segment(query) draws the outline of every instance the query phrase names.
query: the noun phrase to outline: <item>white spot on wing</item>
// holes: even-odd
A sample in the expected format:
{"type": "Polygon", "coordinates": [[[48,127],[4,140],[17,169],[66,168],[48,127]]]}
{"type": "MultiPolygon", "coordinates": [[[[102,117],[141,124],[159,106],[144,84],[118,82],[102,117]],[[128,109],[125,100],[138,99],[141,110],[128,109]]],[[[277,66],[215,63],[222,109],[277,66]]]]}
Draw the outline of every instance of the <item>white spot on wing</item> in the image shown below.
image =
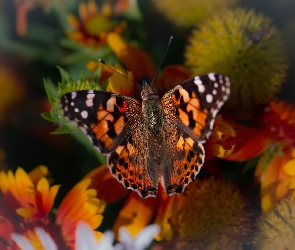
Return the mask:
{"type": "Polygon", "coordinates": [[[77,108],[74,109],[75,112],[79,112],[79,109],[77,108]]]}
{"type": "Polygon", "coordinates": [[[206,100],[209,104],[210,103],[213,101],[213,96],[211,94],[207,94],[206,96],[206,100]]]}
{"type": "Polygon", "coordinates": [[[194,79],[194,83],[197,85],[203,85],[202,81],[200,80],[199,76],[196,76],[194,79]]]}
{"type": "Polygon", "coordinates": [[[226,86],[229,87],[230,87],[230,82],[228,77],[224,78],[226,79],[226,86]]]}
{"type": "Polygon", "coordinates": [[[202,81],[200,80],[199,76],[197,76],[194,78],[194,82],[196,86],[197,84],[198,90],[201,94],[202,93],[205,91],[205,88],[202,81]]]}
{"type": "Polygon", "coordinates": [[[88,99],[92,99],[96,96],[95,95],[94,93],[89,93],[88,91],[87,98],[88,99]]]}
{"type": "Polygon", "coordinates": [[[82,118],[86,119],[88,116],[88,112],[84,110],[84,111],[81,112],[81,114],[82,118]]]}
{"type": "Polygon", "coordinates": [[[73,106],[74,106],[74,102],[71,102],[70,105],[73,106]]]}
{"type": "Polygon", "coordinates": [[[214,89],[212,92],[213,95],[216,95],[217,93],[218,92],[214,89]]]}
{"type": "Polygon", "coordinates": [[[215,88],[219,88],[217,87],[219,86],[217,82],[215,82],[214,85],[215,88]]]}
{"type": "Polygon", "coordinates": [[[86,106],[91,107],[93,106],[93,99],[87,99],[86,102],[86,106]]]}
{"type": "Polygon", "coordinates": [[[209,73],[208,76],[211,81],[216,81],[216,79],[214,73],[209,73]]]}
{"type": "Polygon", "coordinates": [[[71,95],[72,100],[73,99],[77,96],[77,92],[72,92],[71,95]]]}

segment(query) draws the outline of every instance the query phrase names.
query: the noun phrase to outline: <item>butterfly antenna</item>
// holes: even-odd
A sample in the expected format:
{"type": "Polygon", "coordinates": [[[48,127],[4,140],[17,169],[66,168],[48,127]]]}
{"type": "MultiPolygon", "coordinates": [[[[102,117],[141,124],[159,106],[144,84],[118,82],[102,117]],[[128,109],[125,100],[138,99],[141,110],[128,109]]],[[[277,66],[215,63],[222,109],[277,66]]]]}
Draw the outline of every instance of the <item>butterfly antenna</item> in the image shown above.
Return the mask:
{"type": "Polygon", "coordinates": [[[114,71],[116,73],[122,76],[128,80],[134,83],[139,86],[138,83],[137,83],[123,74],[117,71],[105,63],[102,59],[98,59],[98,61],[105,65],[107,67],[114,71]]]}
{"type": "Polygon", "coordinates": [[[163,62],[164,58],[165,58],[169,47],[173,38],[173,36],[170,36],[166,49],[164,55],[161,60],[158,67],[157,68],[157,69],[152,80],[151,85],[152,85],[158,72],[160,67],[163,62]]]}

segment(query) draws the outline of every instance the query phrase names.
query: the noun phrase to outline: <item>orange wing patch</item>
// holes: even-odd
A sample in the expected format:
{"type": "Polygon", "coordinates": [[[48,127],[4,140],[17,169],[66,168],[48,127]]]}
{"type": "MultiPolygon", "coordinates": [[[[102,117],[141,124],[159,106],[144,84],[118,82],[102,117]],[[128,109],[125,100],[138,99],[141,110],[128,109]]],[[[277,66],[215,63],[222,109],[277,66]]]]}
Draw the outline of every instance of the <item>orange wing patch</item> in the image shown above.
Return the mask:
{"type": "Polygon", "coordinates": [[[203,133],[203,130],[206,125],[206,121],[208,116],[208,112],[206,109],[202,110],[201,108],[200,101],[195,92],[186,90],[180,86],[178,86],[172,91],[174,91],[171,96],[172,103],[177,107],[176,112],[177,116],[183,124],[191,129],[198,137],[202,137],[203,133]]]}
{"type": "Polygon", "coordinates": [[[181,157],[173,162],[173,170],[171,174],[170,178],[166,178],[166,182],[164,176],[164,181],[166,189],[168,194],[178,193],[182,193],[186,186],[195,179],[201,168],[204,162],[204,150],[202,144],[194,141],[189,137],[185,137],[182,135],[180,135],[176,147],[176,152],[183,157],[181,157]]]}
{"type": "Polygon", "coordinates": [[[137,154],[139,153],[136,149],[131,143],[124,140],[108,158],[108,165],[110,169],[112,174],[123,184],[125,188],[136,190],[143,198],[149,196],[156,196],[157,188],[157,183],[154,183],[150,177],[148,171],[146,167],[145,160],[142,158],[138,158],[141,160],[131,161],[132,157],[136,158],[137,157],[141,157],[137,154]]]}

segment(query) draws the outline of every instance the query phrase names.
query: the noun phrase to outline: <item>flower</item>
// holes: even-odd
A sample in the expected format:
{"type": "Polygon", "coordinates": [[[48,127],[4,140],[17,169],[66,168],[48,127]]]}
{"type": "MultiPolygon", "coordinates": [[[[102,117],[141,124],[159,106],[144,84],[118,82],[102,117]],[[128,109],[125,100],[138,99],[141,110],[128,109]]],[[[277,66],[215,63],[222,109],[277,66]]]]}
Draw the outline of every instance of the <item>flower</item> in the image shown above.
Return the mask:
{"type": "Polygon", "coordinates": [[[275,207],[266,212],[261,219],[258,224],[258,229],[254,241],[254,249],[260,250],[273,249],[283,250],[286,249],[294,249],[295,241],[295,228],[294,230],[295,218],[294,216],[295,212],[295,204],[293,199],[282,199],[275,207]]]}
{"type": "MultiPolygon", "coordinates": [[[[43,248],[46,250],[57,250],[57,247],[50,235],[47,233],[41,228],[37,227],[35,230],[35,233],[38,238],[40,242],[39,248],[43,248]]],[[[24,250],[34,250],[36,246],[33,245],[27,238],[22,235],[16,233],[12,233],[11,236],[12,239],[18,246],[19,247],[24,250]]]]}
{"type": "Polygon", "coordinates": [[[169,21],[181,28],[187,28],[194,27],[198,25],[206,19],[219,12],[227,8],[235,6],[237,1],[235,0],[211,1],[202,0],[200,1],[189,0],[184,3],[176,0],[165,0],[161,1],[153,0],[153,4],[159,12],[165,16],[169,21]]]}
{"type": "Polygon", "coordinates": [[[294,133],[295,125],[294,120],[295,114],[295,110],[294,106],[284,101],[274,100],[267,105],[262,115],[258,114],[262,119],[261,125],[269,135],[272,140],[267,149],[260,158],[255,171],[255,176],[260,183],[261,203],[262,209],[265,211],[271,208],[281,199],[289,195],[291,191],[289,187],[292,187],[295,174],[294,170],[295,154],[295,140],[294,133]]]}
{"type": "Polygon", "coordinates": [[[240,249],[249,242],[252,233],[254,218],[254,214],[246,200],[234,184],[212,178],[201,180],[198,179],[193,182],[183,199],[183,204],[174,218],[172,218],[173,223],[172,227],[176,236],[173,240],[177,249],[240,249]]]}
{"type": "Polygon", "coordinates": [[[124,228],[120,228],[119,232],[119,236],[120,242],[122,242],[124,246],[124,249],[135,250],[143,250],[147,248],[153,240],[154,236],[160,232],[160,228],[158,225],[152,224],[154,225],[149,225],[147,226],[138,233],[138,234],[134,239],[130,233],[124,228]]]}
{"type": "Polygon", "coordinates": [[[149,246],[152,241],[154,236],[158,233],[160,229],[158,225],[150,225],[141,230],[137,236],[134,239],[125,228],[120,228],[119,233],[120,243],[113,245],[114,237],[114,232],[110,231],[105,232],[103,238],[98,242],[91,228],[87,223],[82,222],[77,226],[76,233],[76,240],[77,238],[76,246],[76,250],[102,250],[106,249],[107,250],[111,249],[118,250],[122,249],[135,250],[141,250],[145,249],[149,246]]]}
{"type": "Polygon", "coordinates": [[[36,233],[35,228],[39,227],[47,233],[54,240],[54,244],[60,249],[74,249],[75,243],[75,230],[78,222],[82,220],[86,222],[94,229],[99,226],[103,218],[101,214],[105,208],[105,203],[95,198],[97,192],[92,189],[87,189],[91,182],[88,178],[75,185],[65,197],[54,215],[51,213],[55,197],[59,189],[59,185],[50,186],[45,176],[48,172],[47,167],[41,166],[28,175],[21,167],[17,169],[15,175],[10,171],[6,172],[0,172],[0,198],[1,202],[0,215],[1,220],[0,231],[0,237],[1,241],[5,247],[13,247],[15,243],[9,238],[12,233],[19,234],[26,238],[34,247],[40,246],[40,238],[36,233]]]}
{"type": "Polygon", "coordinates": [[[97,47],[106,43],[106,40],[108,33],[113,32],[121,34],[125,28],[126,24],[123,20],[120,24],[118,24],[110,18],[111,14],[111,6],[108,4],[104,4],[100,12],[98,9],[98,7],[93,0],[89,0],[88,5],[84,2],[80,3],[79,8],[79,14],[81,21],[80,21],[73,15],[68,15],[68,20],[70,24],[74,30],[69,32],[67,34],[70,39],[78,43],[93,47],[97,47]]]}
{"type": "Polygon", "coordinates": [[[211,135],[205,145],[206,157],[211,155],[216,157],[223,158],[230,155],[234,152],[235,146],[234,139],[236,136],[236,131],[234,128],[234,124],[233,124],[229,121],[225,121],[223,120],[221,115],[217,115],[215,119],[211,135]]]}
{"type": "Polygon", "coordinates": [[[236,161],[240,162],[249,160],[262,154],[271,144],[272,140],[267,132],[261,129],[237,123],[233,125],[236,134],[235,138],[230,138],[227,143],[230,142],[235,146],[234,150],[231,153],[224,156],[225,159],[231,161],[236,161]]]}
{"type": "Polygon", "coordinates": [[[106,88],[106,91],[109,92],[127,95],[128,96],[134,96],[134,92],[135,86],[133,79],[133,75],[131,71],[125,71],[122,66],[118,63],[115,64],[115,67],[109,66],[111,65],[106,65],[99,62],[89,61],[86,66],[90,71],[95,72],[102,66],[101,71],[100,83],[104,83],[109,78],[109,82],[106,88]]]}
{"type": "Polygon", "coordinates": [[[190,68],[193,75],[198,75],[214,71],[228,76],[231,82],[231,95],[225,104],[234,109],[242,109],[247,110],[259,104],[264,104],[271,100],[283,81],[287,68],[285,47],[283,44],[279,31],[271,25],[271,20],[260,14],[256,14],[253,10],[238,9],[232,10],[228,10],[216,15],[209,19],[193,32],[185,51],[186,65],[190,68]]]}
{"type": "Polygon", "coordinates": [[[103,237],[98,241],[94,231],[93,230],[88,224],[82,221],[80,221],[77,226],[76,229],[76,250],[93,250],[97,249],[98,250],[109,250],[114,249],[113,243],[114,241],[114,234],[112,231],[108,231],[104,233],[103,237]]]}

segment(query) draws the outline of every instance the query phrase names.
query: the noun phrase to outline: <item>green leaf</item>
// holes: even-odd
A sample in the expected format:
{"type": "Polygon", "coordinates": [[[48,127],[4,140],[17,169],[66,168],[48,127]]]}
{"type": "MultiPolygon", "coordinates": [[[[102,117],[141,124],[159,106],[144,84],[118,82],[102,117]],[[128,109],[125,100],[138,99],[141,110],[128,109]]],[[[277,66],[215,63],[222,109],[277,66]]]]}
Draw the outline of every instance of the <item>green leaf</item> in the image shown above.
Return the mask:
{"type": "Polygon", "coordinates": [[[68,126],[62,126],[58,128],[54,131],[50,133],[53,134],[57,134],[55,135],[62,134],[70,134],[71,132],[68,126]]]}
{"type": "Polygon", "coordinates": [[[58,69],[62,79],[62,84],[66,84],[69,80],[70,82],[70,77],[68,73],[64,69],[59,66],[57,66],[58,69]]]}
{"type": "Polygon", "coordinates": [[[54,106],[56,98],[58,97],[58,92],[57,87],[50,81],[52,80],[45,80],[44,78],[44,85],[48,99],[51,105],[54,106]]]}
{"type": "Polygon", "coordinates": [[[50,122],[55,122],[55,120],[52,116],[52,114],[49,110],[48,112],[45,112],[41,113],[41,117],[46,120],[50,122]]]}

